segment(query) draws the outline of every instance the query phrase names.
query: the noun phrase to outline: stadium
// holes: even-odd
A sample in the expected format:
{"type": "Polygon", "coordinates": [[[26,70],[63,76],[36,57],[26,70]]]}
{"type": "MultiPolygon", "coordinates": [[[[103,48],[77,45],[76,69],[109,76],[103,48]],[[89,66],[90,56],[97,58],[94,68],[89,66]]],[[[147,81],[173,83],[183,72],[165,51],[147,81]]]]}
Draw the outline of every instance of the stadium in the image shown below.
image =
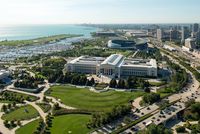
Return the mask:
{"type": "Polygon", "coordinates": [[[135,41],[125,40],[109,40],[108,43],[108,47],[114,49],[130,49],[139,50],[143,50],[147,49],[148,45],[146,40],[139,38],[137,39],[133,40],[135,41]]]}

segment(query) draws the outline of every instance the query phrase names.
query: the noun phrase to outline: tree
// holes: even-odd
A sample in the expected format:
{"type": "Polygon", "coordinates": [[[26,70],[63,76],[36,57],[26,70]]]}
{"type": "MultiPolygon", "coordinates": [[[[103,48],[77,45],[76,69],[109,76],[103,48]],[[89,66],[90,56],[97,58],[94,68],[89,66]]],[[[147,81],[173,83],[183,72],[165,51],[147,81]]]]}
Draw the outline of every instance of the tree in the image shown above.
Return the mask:
{"type": "Polygon", "coordinates": [[[187,101],[186,100],[185,105],[186,107],[190,107],[191,105],[195,103],[195,99],[191,99],[187,101]]]}
{"type": "Polygon", "coordinates": [[[6,112],[7,111],[7,107],[8,106],[4,105],[2,107],[3,112],[6,112]]]}
{"type": "Polygon", "coordinates": [[[9,125],[8,120],[5,120],[4,123],[4,127],[5,125],[8,129],[9,125]]]}
{"type": "Polygon", "coordinates": [[[122,88],[122,90],[125,86],[125,81],[122,79],[121,78],[118,82],[117,86],[118,88],[122,88]]]}
{"type": "Polygon", "coordinates": [[[11,104],[8,104],[8,109],[12,108],[11,107],[11,104]]]}
{"type": "Polygon", "coordinates": [[[145,94],[143,97],[143,101],[148,104],[151,104],[160,100],[160,94],[154,93],[148,93],[150,94],[145,94]]]}
{"type": "Polygon", "coordinates": [[[57,103],[55,103],[53,109],[55,110],[59,110],[60,108],[59,104],[57,103]]]}
{"type": "Polygon", "coordinates": [[[10,124],[13,128],[14,127],[16,126],[15,122],[16,121],[12,120],[11,119],[10,124]]]}
{"type": "Polygon", "coordinates": [[[172,134],[172,131],[171,130],[166,128],[162,125],[160,125],[156,126],[155,124],[151,124],[147,129],[139,132],[139,134],[172,134]]]}
{"type": "Polygon", "coordinates": [[[116,79],[112,79],[110,82],[109,87],[114,88],[117,86],[117,82],[116,79]]]}
{"type": "Polygon", "coordinates": [[[180,126],[176,128],[176,132],[179,133],[184,133],[186,131],[184,126],[180,126]]]}
{"type": "Polygon", "coordinates": [[[17,120],[17,125],[20,126],[21,126],[21,121],[19,120],[17,120]]]}
{"type": "Polygon", "coordinates": [[[145,86],[144,90],[146,93],[150,93],[151,92],[150,88],[146,87],[145,86]]]}
{"type": "Polygon", "coordinates": [[[95,84],[95,81],[93,77],[92,77],[90,81],[92,86],[95,84]]]}
{"type": "Polygon", "coordinates": [[[90,81],[90,80],[87,79],[86,84],[84,85],[89,86],[91,86],[92,85],[90,81]]]}
{"type": "Polygon", "coordinates": [[[13,102],[12,105],[14,107],[16,107],[16,102],[13,102]]]}

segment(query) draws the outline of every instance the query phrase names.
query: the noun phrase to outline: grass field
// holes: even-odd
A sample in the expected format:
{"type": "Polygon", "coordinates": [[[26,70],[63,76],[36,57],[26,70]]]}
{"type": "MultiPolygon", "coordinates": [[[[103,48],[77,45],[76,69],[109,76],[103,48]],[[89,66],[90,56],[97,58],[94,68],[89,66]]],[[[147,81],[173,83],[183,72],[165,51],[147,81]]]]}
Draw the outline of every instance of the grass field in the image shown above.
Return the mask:
{"type": "Polygon", "coordinates": [[[121,104],[125,104],[129,102],[130,100],[143,95],[145,93],[143,92],[138,92],[140,91],[134,92],[123,92],[111,91],[99,93],[95,93],[88,90],[89,89],[78,88],[65,85],[67,86],[54,86],[50,88],[50,95],[57,98],[61,99],[62,102],[67,105],[70,106],[78,108],[91,110],[98,111],[105,111],[110,110],[113,106],[121,104]]]}
{"type": "Polygon", "coordinates": [[[73,134],[86,134],[91,131],[91,130],[86,127],[87,122],[89,121],[90,117],[89,115],[73,114],[70,114],[66,115],[58,116],[54,117],[52,124],[52,128],[50,128],[50,130],[51,134],[67,134],[71,132],[73,134]]]}
{"type": "Polygon", "coordinates": [[[33,134],[39,125],[39,123],[40,119],[36,119],[38,120],[35,120],[23,126],[16,130],[16,134],[27,134],[28,133],[33,134]]]}
{"type": "Polygon", "coordinates": [[[38,116],[39,115],[36,109],[34,109],[31,105],[28,105],[20,107],[15,110],[5,114],[1,117],[3,118],[1,119],[10,121],[13,120],[25,120],[33,118],[38,116]]]}

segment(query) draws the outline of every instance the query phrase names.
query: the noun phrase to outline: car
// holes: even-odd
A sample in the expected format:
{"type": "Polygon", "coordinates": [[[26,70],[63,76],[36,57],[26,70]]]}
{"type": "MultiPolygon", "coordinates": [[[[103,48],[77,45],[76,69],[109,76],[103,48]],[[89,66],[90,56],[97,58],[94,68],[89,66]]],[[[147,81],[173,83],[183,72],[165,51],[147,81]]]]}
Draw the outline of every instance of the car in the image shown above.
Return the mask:
{"type": "Polygon", "coordinates": [[[132,127],[131,130],[136,132],[137,130],[138,132],[138,129],[134,127],[132,127]]]}
{"type": "Polygon", "coordinates": [[[166,116],[164,115],[161,117],[166,118],[166,116]]]}
{"type": "Polygon", "coordinates": [[[171,112],[168,112],[168,115],[171,115],[171,112]]]}
{"type": "Polygon", "coordinates": [[[147,107],[147,110],[151,110],[150,107],[147,107]]]}

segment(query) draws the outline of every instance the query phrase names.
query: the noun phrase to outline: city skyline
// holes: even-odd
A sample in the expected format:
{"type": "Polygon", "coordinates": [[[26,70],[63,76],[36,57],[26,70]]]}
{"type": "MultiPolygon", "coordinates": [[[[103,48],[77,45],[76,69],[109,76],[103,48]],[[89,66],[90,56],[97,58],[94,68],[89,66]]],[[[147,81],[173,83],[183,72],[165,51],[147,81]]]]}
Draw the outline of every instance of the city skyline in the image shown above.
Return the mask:
{"type": "Polygon", "coordinates": [[[105,23],[115,24],[130,23],[130,24],[137,23],[189,23],[200,22],[200,17],[198,14],[200,11],[199,7],[200,1],[196,0],[175,0],[177,1],[169,0],[120,0],[116,1],[112,0],[87,0],[83,1],[79,0],[56,0],[58,1],[50,0],[45,0],[41,1],[37,0],[18,0],[17,2],[13,0],[0,0],[0,25],[11,24],[69,24],[92,23],[100,24],[105,23]]]}

